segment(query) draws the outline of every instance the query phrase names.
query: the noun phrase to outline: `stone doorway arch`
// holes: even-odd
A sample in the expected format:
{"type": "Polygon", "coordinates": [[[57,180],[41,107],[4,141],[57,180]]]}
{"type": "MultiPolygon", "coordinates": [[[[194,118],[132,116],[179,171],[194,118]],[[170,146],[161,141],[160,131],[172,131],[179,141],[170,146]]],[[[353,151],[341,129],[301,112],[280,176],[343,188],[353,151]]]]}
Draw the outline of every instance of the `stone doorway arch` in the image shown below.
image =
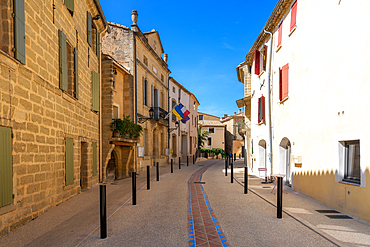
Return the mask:
{"type": "Polygon", "coordinates": [[[285,137],[281,140],[281,141],[279,145],[279,173],[284,174],[286,174],[286,177],[284,179],[287,185],[291,185],[291,144],[289,139],[285,137]]]}
{"type": "Polygon", "coordinates": [[[115,151],[113,150],[111,153],[111,157],[109,161],[108,162],[106,170],[106,180],[109,181],[114,181],[116,178],[116,166],[118,158],[117,160],[117,155],[115,151]]]}

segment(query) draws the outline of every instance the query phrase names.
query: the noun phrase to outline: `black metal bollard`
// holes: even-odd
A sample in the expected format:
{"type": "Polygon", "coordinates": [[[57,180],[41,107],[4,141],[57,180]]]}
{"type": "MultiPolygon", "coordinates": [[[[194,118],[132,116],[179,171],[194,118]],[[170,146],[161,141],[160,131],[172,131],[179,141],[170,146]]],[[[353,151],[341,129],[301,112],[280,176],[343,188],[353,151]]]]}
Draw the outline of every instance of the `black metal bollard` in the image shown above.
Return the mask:
{"type": "Polygon", "coordinates": [[[189,158],[188,160],[189,157],[187,155],[187,166],[189,166],[189,158]]]}
{"type": "Polygon", "coordinates": [[[100,186],[100,227],[101,239],[107,238],[107,224],[106,205],[106,186],[107,185],[103,184],[101,185],[100,186]]]}
{"type": "Polygon", "coordinates": [[[225,176],[227,176],[227,167],[228,169],[227,164],[227,155],[225,158],[225,176]]]}
{"type": "Polygon", "coordinates": [[[179,157],[179,169],[181,169],[181,157],[179,157]]]}
{"type": "Polygon", "coordinates": [[[231,164],[231,183],[233,183],[233,161],[231,164]]]}
{"type": "Polygon", "coordinates": [[[236,161],[236,153],[234,153],[234,161],[236,161]]]}
{"type": "Polygon", "coordinates": [[[173,159],[171,159],[171,173],[173,173],[173,159]]]}
{"type": "Polygon", "coordinates": [[[278,181],[277,182],[277,218],[281,219],[282,217],[282,188],[283,180],[282,182],[283,178],[281,177],[277,177],[278,181]]]}
{"type": "Polygon", "coordinates": [[[132,172],[132,205],[136,205],[136,172],[132,172]]]}
{"type": "Polygon", "coordinates": [[[193,154],[193,164],[195,164],[195,156],[193,154]]]}
{"type": "Polygon", "coordinates": [[[159,180],[159,164],[157,161],[156,166],[156,176],[158,182],[159,180]]]}
{"type": "Polygon", "coordinates": [[[239,159],[241,159],[241,154],[239,154],[239,159]]]}
{"type": "Polygon", "coordinates": [[[150,190],[150,166],[147,166],[147,190],[150,190]]]}
{"type": "Polygon", "coordinates": [[[244,194],[247,194],[248,192],[248,168],[249,167],[245,166],[244,173],[244,194]]]}

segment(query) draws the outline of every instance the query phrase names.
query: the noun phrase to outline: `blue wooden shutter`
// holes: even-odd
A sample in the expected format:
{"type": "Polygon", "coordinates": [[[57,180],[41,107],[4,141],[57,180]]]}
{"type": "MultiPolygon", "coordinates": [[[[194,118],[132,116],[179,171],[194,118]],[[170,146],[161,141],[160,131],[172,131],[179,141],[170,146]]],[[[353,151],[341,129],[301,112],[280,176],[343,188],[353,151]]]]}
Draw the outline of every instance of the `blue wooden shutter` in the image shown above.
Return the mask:
{"type": "Polygon", "coordinates": [[[67,91],[67,75],[68,71],[67,66],[67,51],[66,36],[60,29],[59,32],[59,85],[61,90],[66,91],[67,91]]]}
{"type": "Polygon", "coordinates": [[[93,158],[92,156],[93,166],[93,176],[97,175],[97,143],[92,143],[92,150],[93,152],[92,151],[93,158]]]}
{"type": "Polygon", "coordinates": [[[74,76],[75,96],[76,99],[79,99],[79,93],[78,76],[78,51],[75,47],[74,50],[74,76]]]}
{"type": "Polygon", "coordinates": [[[15,58],[23,64],[25,64],[25,19],[24,0],[14,0],[14,29],[15,33],[14,42],[14,46],[15,58]]]}
{"type": "Polygon", "coordinates": [[[74,180],[74,165],[73,139],[69,138],[65,138],[65,185],[68,185],[73,184],[74,180]]]}
{"type": "Polygon", "coordinates": [[[12,177],[13,173],[12,168],[12,145],[11,128],[0,127],[0,207],[13,203],[13,188],[12,177]]]}
{"type": "Polygon", "coordinates": [[[92,18],[90,13],[88,11],[87,14],[87,41],[90,46],[92,46],[92,18]]]}

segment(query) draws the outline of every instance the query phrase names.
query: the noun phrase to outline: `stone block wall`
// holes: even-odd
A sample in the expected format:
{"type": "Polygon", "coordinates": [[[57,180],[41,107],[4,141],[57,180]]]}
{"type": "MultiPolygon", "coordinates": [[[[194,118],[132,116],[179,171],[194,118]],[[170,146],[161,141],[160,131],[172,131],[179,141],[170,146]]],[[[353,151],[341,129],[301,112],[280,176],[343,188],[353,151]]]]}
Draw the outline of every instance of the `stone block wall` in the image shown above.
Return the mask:
{"type": "Polygon", "coordinates": [[[92,159],[92,143],[98,143],[97,154],[99,156],[99,114],[92,111],[92,84],[91,71],[99,72],[99,58],[91,50],[86,40],[86,10],[97,14],[96,8],[89,8],[85,2],[76,1],[73,17],[63,4],[63,0],[55,0],[56,7],[53,19],[52,3],[43,1],[25,1],[26,65],[21,64],[10,56],[0,51],[0,126],[11,128],[13,135],[12,142],[13,190],[14,198],[11,204],[0,208],[0,236],[39,216],[39,215],[80,192],[81,188],[88,188],[99,182],[99,174],[93,176],[92,159]],[[66,34],[68,42],[74,47],[78,48],[79,73],[79,99],[74,98],[59,88],[59,45],[58,30],[62,30],[66,34]],[[72,138],[74,143],[73,150],[74,164],[74,183],[65,186],[65,138],[72,138]],[[81,182],[81,175],[84,177],[81,182]]]}

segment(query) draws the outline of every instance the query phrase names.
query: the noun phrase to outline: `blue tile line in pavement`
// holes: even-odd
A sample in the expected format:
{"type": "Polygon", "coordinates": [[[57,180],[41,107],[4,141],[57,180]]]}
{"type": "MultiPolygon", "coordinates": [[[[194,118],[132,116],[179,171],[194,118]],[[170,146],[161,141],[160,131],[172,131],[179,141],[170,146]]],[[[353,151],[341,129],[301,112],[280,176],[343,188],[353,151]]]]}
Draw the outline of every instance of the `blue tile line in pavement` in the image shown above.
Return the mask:
{"type": "MultiPolygon", "coordinates": [[[[220,238],[221,242],[222,243],[224,247],[228,247],[229,245],[224,243],[228,242],[227,241],[225,235],[224,235],[220,225],[219,224],[215,215],[211,207],[207,197],[205,193],[202,185],[200,183],[201,190],[202,188],[203,195],[205,199],[206,204],[211,216],[215,227],[220,238]]],[[[200,181],[201,181],[203,173],[208,169],[208,167],[200,176],[200,181]]]]}
{"type": "MultiPolygon", "coordinates": [[[[192,174],[192,175],[188,182],[189,198],[188,196],[189,212],[188,220],[189,242],[189,246],[192,247],[196,247],[195,240],[194,224],[193,221],[191,203],[191,195],[190,182],[195,173],[204,168],[200,168],[199,170],[192,174]]],[[[225,237],[213,211],[211,207],[210,206],[208,199],[201,184],[199,184],[201,187],[203,195],[205,199],[206,204],[212,218],[215,227],[220,238],[221,242],[224,247],[228,247],[229,245],[224,243],[227,243],[226,237],[225,237]]],[[[209,169],[210,165],[200,174],[200,178],[199,182],[201,181],[203,173],[209,169]]]]}
{"type": "Polygon", "coordinates": [[[190,190],[191,192],[190,186],[190,182],[194,175],[193,173],[192,175],[188,182],[188,189],[189,193],[188,202],[189,207],[188,210],[189,213],[188,218],[188,222],[189,240],[189,246],[194,247],[195,247],[195,239],[194,235],[195,235],[194,231],[194,227],[192,214],[191,199],[191,195],[190,190]]]}

